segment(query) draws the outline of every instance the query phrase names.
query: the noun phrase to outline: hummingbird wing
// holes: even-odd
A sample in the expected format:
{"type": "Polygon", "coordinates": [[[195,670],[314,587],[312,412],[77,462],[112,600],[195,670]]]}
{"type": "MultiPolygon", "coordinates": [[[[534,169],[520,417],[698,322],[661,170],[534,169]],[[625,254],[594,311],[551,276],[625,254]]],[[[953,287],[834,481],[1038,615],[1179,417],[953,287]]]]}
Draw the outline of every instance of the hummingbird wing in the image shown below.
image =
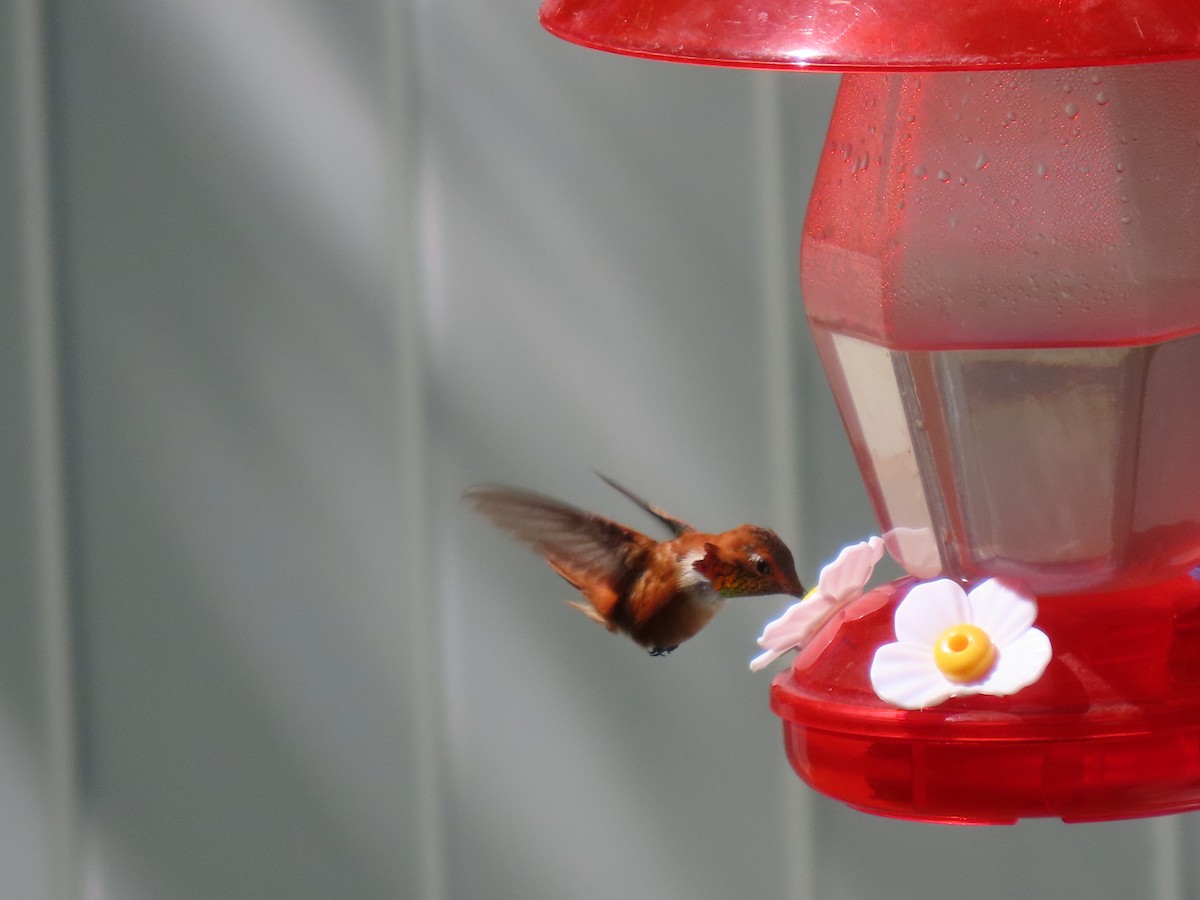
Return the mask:
{"type": "Polygon", "coordinates": [[[643,499],[616,481],[601,473],[595,473],[609,485],[621,493],[637,505],[660,521],[677,537],[697,531],[691,524],[675,517],[643,499]]]}
{"type": "Polygon", "coordinates": [[[646,555],[658,543],[649,537],[611,520],[532,491],[502,486],[481,485],[468,489],[463,497],[495,524],[529,546],[545,559],[548,565],[584,595],[597,614],[610,626],[616,609],[640,570],[646,555]]]}

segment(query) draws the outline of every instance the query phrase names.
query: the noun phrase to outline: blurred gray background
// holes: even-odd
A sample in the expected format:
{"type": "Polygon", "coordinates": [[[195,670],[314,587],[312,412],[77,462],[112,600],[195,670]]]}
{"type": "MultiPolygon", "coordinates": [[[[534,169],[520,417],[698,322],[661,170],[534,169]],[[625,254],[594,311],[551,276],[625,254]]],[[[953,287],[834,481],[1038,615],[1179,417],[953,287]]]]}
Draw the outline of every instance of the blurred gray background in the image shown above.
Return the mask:
{"type": "Polygon", "coordinates": [[[374,898],[922,898],[1094,897],[1194,898],[1198,836],[1192,816],[1087,827],[1035,821],[1001,829],[955,829],[876,820],[812,795],[790,771],[767,699],[770,674],[747,671],[757,633],[787,602],[772,597],[739,603],[671,659],[653,659],[562,606],[564,586],[531,555],[467,513],[457,498],[474,481],[504,481],[535,487],[644,527],[648,522],[591,474],[599,468],[708,529],[750,521],[773,525],[793,546],[806,579],[843,544],[869,534],[874,523],[799,313],[794,246],[837,79],[677,67],[586,52],[541,33],[534,0],[0,0],[0,898],[103,900],[374,898]]]}

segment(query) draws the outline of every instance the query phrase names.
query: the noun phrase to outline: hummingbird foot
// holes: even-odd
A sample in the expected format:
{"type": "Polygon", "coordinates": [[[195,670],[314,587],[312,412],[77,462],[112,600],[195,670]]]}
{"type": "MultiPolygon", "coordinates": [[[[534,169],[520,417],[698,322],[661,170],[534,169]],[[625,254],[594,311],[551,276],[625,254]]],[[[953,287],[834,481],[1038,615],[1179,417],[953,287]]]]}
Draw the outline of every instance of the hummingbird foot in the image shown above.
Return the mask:
{"type": "Polygon", "coordinates": [[[657,646],[649,650],[649,654],[654,657],[663,657],[672,653],[678,646],[678,644],[666,647],[659,647],[657,646]]]}

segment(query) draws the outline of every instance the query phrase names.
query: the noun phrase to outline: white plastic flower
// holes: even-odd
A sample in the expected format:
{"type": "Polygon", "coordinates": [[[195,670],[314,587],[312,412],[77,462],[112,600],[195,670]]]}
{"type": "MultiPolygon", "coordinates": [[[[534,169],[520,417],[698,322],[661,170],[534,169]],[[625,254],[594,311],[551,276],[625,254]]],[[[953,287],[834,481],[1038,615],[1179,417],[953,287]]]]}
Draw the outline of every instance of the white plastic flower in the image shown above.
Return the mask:
{"type": "Polygon", "coordinates": [[[752,659],[750,665],[751,670],[758,671],[786,652],[803,647],[816,631],[846,605],[861,596],[874,568],[884,554],[884,541],[879,537],[872,537],[867,541],[845,547],[834,561],[825,566],[820,573],[817,586],[798,602],[792,605],[778,618],[767,624],[757,643],[767,651],[752,659]]]}
{"type": "Polygon", "coordinates": [[[896,609],[894,622],[897,641],[878,648],[871,666],[870,679],[880,699],[905,709],[921,709],[938,704],[954,696],[973,694],[1010,695],[1039,680],[1052,655],[1049,638],[1033,625],[1038,610],[1035,601],[993,578],[984,582],[967,594],[958,583],[945,579],[915,585],[896,609]]]}

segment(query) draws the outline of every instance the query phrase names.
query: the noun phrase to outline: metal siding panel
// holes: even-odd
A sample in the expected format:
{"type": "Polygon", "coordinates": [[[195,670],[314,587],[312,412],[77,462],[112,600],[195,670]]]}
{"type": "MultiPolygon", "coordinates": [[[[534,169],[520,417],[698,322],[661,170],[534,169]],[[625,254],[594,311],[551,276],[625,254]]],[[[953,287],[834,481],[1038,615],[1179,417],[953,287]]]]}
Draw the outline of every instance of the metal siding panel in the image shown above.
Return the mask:
{"type": "Polygon", "coordinates": [[[405,236],[392,203],[398,199],[395,109],[394,14],[378,3],[252,4],[184,2],[60,3],[55,20],[64,206],[65,296],[80,601],[89,890],[121,898],[294,898],[432,896],[437,878],[427,873],[425,770],[415,766],[429,702],[410,675],[414,647],[429,641],[403,613],[430,601],[417,574],[403,569],[407,530],[403,453],[424,439],[402,432],[421,412],[397,407],[403,345],[396,305],[415,301],[399,284],[394,243],[405,236]]]}
{"type": "Polygon", "coordinates": [[[51,200],[44,48],[40,3],[18,0],[0,7],[0,520],[0,774],[0,894],[37,899],[75,896],[75,758],[70,639],[57,367],[56,320],[51,234],[51,200]]]}

